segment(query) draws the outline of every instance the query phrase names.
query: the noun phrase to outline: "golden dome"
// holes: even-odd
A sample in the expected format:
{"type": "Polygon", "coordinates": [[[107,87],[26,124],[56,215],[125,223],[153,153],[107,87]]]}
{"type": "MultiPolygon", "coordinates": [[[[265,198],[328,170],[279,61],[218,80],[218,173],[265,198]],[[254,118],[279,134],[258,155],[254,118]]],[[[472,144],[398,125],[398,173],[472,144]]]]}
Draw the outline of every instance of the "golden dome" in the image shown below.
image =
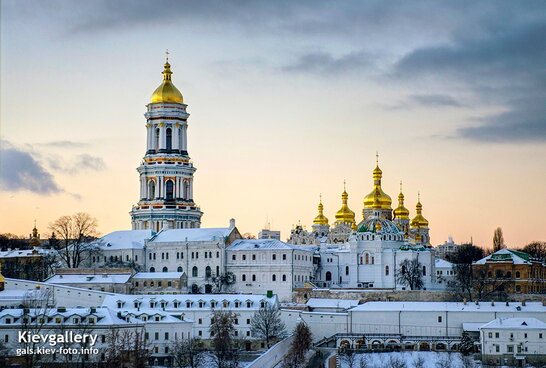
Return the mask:
{"type": "Polygon", "coordinates": [[[422,214],[422,205],[420,202],[420,198],[416,206],[416,211],[417,213],[415,217],[411,220],[410,226],[413,228],[423,228],[428,227],[429,223],[428,220],[425,219],[422,214]]]}
{"type": "Polygon", "coordinates": [[[183,97],[181,93],[174,85],[171,80],[172,73],[170,69],[170,65],[167,60],[164,66],[163,77],[163,81],[161,85],[155,90],[151,98],[151,103],[174,103],[183,104],[183,97]]]}
{"type": "Polygon", "coordinates": [[[364,209],[392,209],[391,207],[392,201],[389,195],[383,192],[381,186],[382,170],[377,165],[373,172],[374,185],[374,189],[368,195],[364,197],[364,209]]]}
{"type": "Polygon", "coordinates": [[[405,207],[404,206],[404,196],[402,192],[402,182],[400,183],[401,189],[400,193],[398,196],[399,205],[394,211],[394,218],[397,219],[405,220],[409,220],[409,210],[405,207]]]}
{"type": "Polygon", "coordinates": [[[314,224],[323,225],[328,225],[328,219],[324,216],[323,211],[323,205],[321,201],[321,199],[318,206],[318,214],[313,221],[314,224]]]}
{"type": "Polygon", "coordinates": [[[341,196],[342,200],[342,206],[340,210],[335,214],[336,222],[341,222],[350,224],[355,223],[355,212],[354,212],[349,208],[347,203],[348,199],[348,194],[345,189],[341,196]]]}

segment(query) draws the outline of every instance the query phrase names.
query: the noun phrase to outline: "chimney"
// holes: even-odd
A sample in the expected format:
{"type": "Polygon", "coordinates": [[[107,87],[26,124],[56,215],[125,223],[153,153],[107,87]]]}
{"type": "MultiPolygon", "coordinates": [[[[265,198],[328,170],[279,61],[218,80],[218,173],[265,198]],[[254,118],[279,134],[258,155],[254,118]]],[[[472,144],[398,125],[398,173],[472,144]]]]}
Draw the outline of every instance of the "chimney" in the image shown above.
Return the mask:
{"type": "Polygon", "coordinates": [[[509,306],[509,301],[506,301],[506,306],[509,306]]]}
{"type": "Polygon", "coordinates": [[[233,218],[231,218],[229,222],[229,226],[231,229],[235,228],[235,219],[233,218]]]}
{"type": "Polygon", "coordinates": [[[495,305],[494,301],[491,301],[491,306],[495,306],[495,305]]]}
{"type": "Polygon", "coordinates": [[[475,302],[475,305],[479,305],[479,301],[477,299],[475,302]]]}
{"type": "Polygon", "coordinates": [[[467,300],[465,299],[463,299],[463,305],[466,305],[467,304],[467,300]]]}
{"type": "Polygon", "coordinates": [[[526,302],[524,299],[521,303],[522,306],[526,306],[526,302]]]}

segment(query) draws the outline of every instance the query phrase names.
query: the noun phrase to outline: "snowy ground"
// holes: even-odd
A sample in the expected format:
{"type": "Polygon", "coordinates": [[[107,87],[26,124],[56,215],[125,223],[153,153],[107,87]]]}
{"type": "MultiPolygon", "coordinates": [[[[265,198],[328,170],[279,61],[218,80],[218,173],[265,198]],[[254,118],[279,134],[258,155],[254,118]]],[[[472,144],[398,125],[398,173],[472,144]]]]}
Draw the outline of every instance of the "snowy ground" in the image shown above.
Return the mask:
{"type": "MultiPolygon", "coordinates": [[[[457,353],[433,352],[393,352],[391,353],[380,353],[358,354],[354,360],[352,365],[347,361],[341,358],[341,367],[344,368],[468,368],[463,363],[461,359],[461,354],[457,353]],[[361,365],[360,362],[362,359],[366,360],[367,365],[361,365]],[[419,364],[419,360],[422,360],[422,365],[419,364]]],[[[480,365],[476,363],[473,367],[480,368],[480,365]]]]}

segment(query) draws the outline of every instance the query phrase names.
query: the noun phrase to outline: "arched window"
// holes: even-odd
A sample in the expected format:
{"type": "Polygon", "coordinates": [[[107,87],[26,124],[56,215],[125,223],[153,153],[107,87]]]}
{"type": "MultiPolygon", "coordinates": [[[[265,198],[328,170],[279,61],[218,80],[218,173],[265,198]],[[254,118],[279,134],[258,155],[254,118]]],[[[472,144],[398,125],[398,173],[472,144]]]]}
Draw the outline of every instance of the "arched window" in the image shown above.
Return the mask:
{"type": "Polygon", "coordinates": [[[276,276],[274,273],[272,276],[272,281],[275,282],[276,280],[276,276]]]}
{"type": "Polygon", "coordinates": [[[349,275],[349,266],[346,266],[345,271],[346,275],[349,275]]]}
{"type": "Polygon", "coordinates": [[[172,180],[168,180],[166,183],[166,199],[169,200],[173,200],[174,184],[172,180]]]}
{"type": "Polygon", "coordinates": [[[167,128],[166,131],[166,149],[169,151],[173,150],[172,149],[172,130],[171,128],[167,128]]]}
{"type": "Polygon", "coordinates": [[[159,148],[159,142],[160,130],[158,127],[155,131],[154,144],[155,151],[158,152],[159,148]]]}
{"type": "Polygon", "coordinates": [[[153,267],[151,267],[149,271],[150,272],[155,272],[155,268],[153,267]]]}
{"type": "Polygon", "coordinates": [[[422,268],[422,272],[423,276],[426,276],[426,266],[423,266],[422,268]]]}
{"type": "Polygon", "coordinates": [[[286,274],[283,274],[282,276],[282,280],[284,283],[287,279],[286,274]]]}
{"type": "Polygon", "coordinates": [[[168,268],[167,267],[163,267],[162,272],[168,272],[168,268]]]}
{"type": "Polygon", "coordinates": [[[192,269],[192,277],[198,277],[198,269],[195,265],[192,269]]]}
{"type": "Polygon", "coordinates": [[[184,181],[183,186],[183,198],[185,199],[189,199],[189,185],[188,181],[184,181]]]}
{"type": "Polygon", "coordinates": [[[153,200],[155,197],[155,182],[154,180],[150,180],[148,184],[148,198],[149,200],[153,200]]]}
{"type": "Polygon", "coordinates": [[[389,267],[387,264],[385,267],[385,275],[389,275],[389,267]]]}
{"type": "Polygon", "coordinates": [[[211,277],[211,270],[210,266],[207,266],[205,270],[205,277],[211,277]]]}
{"type": "Polygon", "coordinates": [[[371,259],[371,264],[374,264],[374,256],[372,256],[371,259]]]}
{"type": "Polygon", "coordinates": [[[177,268],[177,272],[183,272],[183,270],[181,266],[180,266],[177,268]]]}
{"type": "Polygon", "coordinates": [[[369,264],[369,254],[366,253],[365,256],[365,264],[369,264]]]}
{"type": "Polygon", "coordinates": [[[327,272],[326,272],[325,276],[325,280],[327,281],[331,281],[332,279],[332,275],[330,271],[329,271],[327,272]]]}
{"type": "Polygon", "coordinates": [[[516,271],[516,278],[519,279],[520,277],[520,272],[518,271],[516,271]]]}
{"type": "Polygon", "coordinates": [[[363,264],[363,258],[364,257],[360,256],[360,262],[358,263],[363,264]]]}

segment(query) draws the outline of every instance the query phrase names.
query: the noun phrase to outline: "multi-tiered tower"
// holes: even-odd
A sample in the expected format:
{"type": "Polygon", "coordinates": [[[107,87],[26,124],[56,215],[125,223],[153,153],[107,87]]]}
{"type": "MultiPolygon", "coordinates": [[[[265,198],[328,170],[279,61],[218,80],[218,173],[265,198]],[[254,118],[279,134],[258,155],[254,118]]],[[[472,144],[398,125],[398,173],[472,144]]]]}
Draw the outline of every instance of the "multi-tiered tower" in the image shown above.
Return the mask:
{"type": "Polygon", "coordinates": [[[131,209],[132,229],[150,229],[154,231],[158,231],[163,228],[196,228],[200,227],[202,213],[193,200],[193,188],[194,184],[193,175],[196,170],[192,163],[188,154],[187,141],[188,115],[181,92],[174,86],[171,79],[172,73],[167,57],[163,73],[163,82],[154,92],[146,111],[147,146],[146,153],[141,164],[137,170],[140,175],[140,199],[137,205],[131,209]]]}

